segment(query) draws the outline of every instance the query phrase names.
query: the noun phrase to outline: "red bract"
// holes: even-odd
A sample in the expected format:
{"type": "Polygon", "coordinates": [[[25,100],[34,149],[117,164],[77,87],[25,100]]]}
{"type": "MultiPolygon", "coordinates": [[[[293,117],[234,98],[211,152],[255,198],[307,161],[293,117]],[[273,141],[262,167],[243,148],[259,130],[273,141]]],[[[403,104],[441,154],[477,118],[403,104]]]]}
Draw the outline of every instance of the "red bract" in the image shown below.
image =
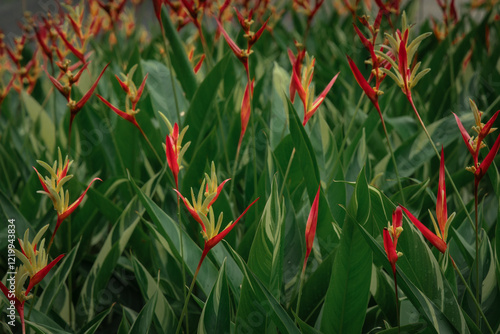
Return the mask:
{"type": "Polygon", "coordinates": [[[178,180],[179,166],[178,162],[179,150],[178,143],[179,129],[177,123],[175,123],[171,134],[166,136],[166,156],[168,165],[172,172],[175,181],[176,189],[178,189],[178,180]]]}
{"type": "Polygon", "coordinates": [[[98,94],[96,96],[112,110],[117,114],[117,115],[133,124],[135,126],[143,133],[143,131],[137,122],[135,118],[135,113],[128,113],[120,110],[98,94]]]}
{"type": "Polygon", "coordinates": [[[304,272],[307,262],[308,258],[312,249],[314,241],[316,231],[318,214],[320,191],[321,187],[319,185],[318,190],[312,205],[307,221],[305,233],[306,247],[306,252],[303,267],[304,272]]]}
{"type": "Polygon", "coordinates": [[[479,153],[480,149],[486,146],[483,142],[484,138],[490,133],[496,130],[493,125],[500,112],[500,110],[498,110],[485,125],[481,121],[482,112],[480,112],[474,102],[470,99],[470,105],[474,115],[476,125],[472,128],[478,133],[476,138],[470,136],[456,114],[454,114],[455,118],[463,139],[467,147],[473,158],[474,165],[466,169],[474,173],[477,184],[486,173],[498,151],[500,147],[500,134],[497,138],[487,155],[481,163],[479,163],[479,153]]]}
{"type": "Polygon", "coordinates": [[[25,334],[25,329],[24,310],[24,306],[25,300],[21,301],[13,294],[11,292],[0,280],[0,288],[5,296],[9,301],[9,305],[10,304],[14,301],[14,307],[15,307],[20,319],[22,327],[22,333],[25,334]]]}
{"type": "Polygon", "coordinates": [[[40,270],[34,275],[30,278],[29,284],[27,289],[26,290],[26,296],[30,292],[33,287],[41,281],[43,280],[43,279],[48,273],[65,255],[66,254],[61,254],[47,265],[40,270]]]}
{"type": "Polygon", "coordinates": [[[441,252],[445,253],[447,246],[446,242],[448,233],[449,227],[456,213],[453,213],[449,218],[447,213],[446,196],[445,174],[444,157],[444,151],[442,147],[441,154],[438,189],[436,209],[437,224],[435,221],[431,213],[430,216],[435,228],[436,234],[433,233],[414,216],[405,208],[401,207],[410,220],[421,232],[425,238],[441,252]]]}
{"type": "Polygon", "coordinates": [[[242,100],[241,111],[240,115],[241,117],[241,129],[239,141],[238,146],[238,150],[241,145],[249,120],[251,112],[251,101],[253,94],[253,87],[254,81],[253,79],[250,86],[247,84],[245,91],[244,96],[242,100]]]}
{"type": "Polygon", "coordinates": [[[396,262],[398,259],[398,257],[395,246],[389,232],[387,228],[383,228],[383,236],[384,248],[386,252],[387,256],[392,268],[393,272],[394,275],[396,271],[396,262]]]}
{"type": "Polygon", "coordinates": [[[71,136],[71,133],[72,125],[74,118],[87,102],[90,98],[96,88],[99,81],[104,73],[104,72],[109,65],[109,62],[103,69],[98,77],[94,83],[84,96],[77,102],[73,101],[70,97],[68,104],[70,111],[71,115],[70,116],[69,131],[68,138],[72,137],[71,136]]]}
{"type": "Polygon", "coordinates": [[[417,227],[425,238],[442,253],[444,254],[447,248],[447,244],[440,238],[433,233],[414,216],[409,212],[406,208],[402,207],[403,210],[412,223],[417,227]]]}

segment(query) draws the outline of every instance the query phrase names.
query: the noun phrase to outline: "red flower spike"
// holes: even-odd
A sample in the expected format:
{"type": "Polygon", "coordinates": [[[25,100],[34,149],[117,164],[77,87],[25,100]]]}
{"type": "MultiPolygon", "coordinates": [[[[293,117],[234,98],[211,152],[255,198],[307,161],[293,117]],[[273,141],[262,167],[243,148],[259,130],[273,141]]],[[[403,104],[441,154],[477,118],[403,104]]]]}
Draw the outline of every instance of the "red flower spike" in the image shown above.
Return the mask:
{"type": "Polygon", "coordinates": [[[361,41],[364,46],[370,53],[372,60],[374,69],[378,67],[378,57],[375,55],[374,48],[373,44],[366,38],[354,23],[353,24],[354,28],[361,41]]]}
{"type": "Polygon", "coordinates": [[[235,43],[229,36],[223,27],[221,23],[217,20],[216,21],[219,29],[222,33],[226,41],[230,48],[238,59],[247,67],[248,65],[248,60],[247,56],[243,50],[238,47],[235,43]]]}
{"type": "Polygon", "coordinates": [[[231,225],[226,228],[221,232],[209,240],[205,242],[205,246],[204,247],[207,251],[207,252],[221,241],[234,227],[250,208],[255,203],[260,199],[256,198],[244,211],[231,225]]]}
{"type": "Polygon", "coordinates": [[[397,246],[397,242],[400,234],[402,230],[400,229],[398,232],[398,228],[402,228],[402,210],[400,206],[398,206],[394,212],[393,210],[392,219],[392,231],[394,248],[398,247],[397,246]]]}
{"type": "Polygon", "coordinates": [[[387,228],[383,228],[383,236],[384,248],[393,271],[394,276],[396,272],[396,262],[398,259],[398,257],[395,246],[389,232],[387,228]]]}
{"type": "MultiPolygon", "coordinates": [[[[168,165],[171,170],[174,177],[175,182],[176,186],[176,189],[178,189],[178,183],[179,165],[178,165],[176,147],[177,145],[175,140],[170,135],[166,135],[166,156],[168,165]]],[[[174,126],[178,126],[176,122],[174,126]]]]}
{"type": "Polygon", "coordinates": [[[305,233],[306,247],[306,253],[303,266],[303,270],[304,272],[307,262],[307,261],[313,246],[316,230],[317,225],[318,211],[320,192],[321,187],[319,185],[318,190],[312,205],[307,221],[305,233]]]}
{"type": "Polygon", "coordinates": [[[482,142],[485,137],[489,134],[492,127],[497,117],[500,112],[500,110],[498,110],[483,127],[479,134],[478,135],[478,142],[482,142]]]}
{"type": "Polygon", "coordinates": [[[411,93],[408,86],[408,62],[406,48],[406,42],[403,38],[400,43],[398,57],[399,55],[399,61],[398,63],[399,67],[399,71],[401,75],[403,78],[404,88],[404,92],[407,96],[408,99],[411,99],[411,93]]]}
{"type": "Polygon", "coordinates": [[[201,226],[204,232],[206,232],[206,229],[201,219],[196,211],[190,204],[188,200],[176,189],[174,189],[174,190],[183,201],[188,211],[191,215],[201,226]]]}
{"type": "Polygon", "coordinates": [[[73,112],[71,113],[76,113],[80,111],[83,107],[84,105],[89,99],[93,93],[98,83],[105,71],[109,65],[109,62],[103,69],[97,79],[86,94],[77,102],[75,108],[71,110],[73,112]]]}
{"type": "Polygon", "coordinates": [[[435,247],[442,253],[444,254],[447,248],[447,244],[440,238],[433,233],[414,216],[405,208],[403,206],[402,209],[410,220],[420,231],[425,238],[435,247]]]}
{"type": "Polygon", "coordinates": [[[444,155],[444,151],[442,146],[439,176],[438,192],[437,195],[436,212],[437,220],[439,227],[441,231],[441,235],[444,236],[445,234],[445,228],[448,218],[446,200],[446,193],[445,176],[444,155]]]}
{"type": "Polygon", "coordinates": [[[202,54],[202,55],[200,59],[193,69],[195,74],[197,74],[201,67],[205,58],[205,54],[202,54]]]}
{"type": "Polygon", "coordinates": [[[239,141],[238,146],[240,146],[245,133],[249,121],[251,110],[251,100],[253,93],[253,87],[254,81],[253,79],[250,85],[247,83],[241,106],[241,129],[239,141]]]}
{"type": "Polygon", "coordinates": [[[303,125],[305,126],[305,125],[310,118],[316,111],[322,103],[324,100],[326,96],[335,82],[340,72],[336,74],[325,88],[321,94],[315,99],[311,107],[307,112],[304,117],[303,125]]]}
{"type": "Polygon", "coordinates": [[[0,280],[0,288],[6,297],[9,301],[10,305],[10,301],[14,300],[14,305],[19,315],[22,327],[22,333],[25,334],[25,330],[24,309],[24,305],[25,301],[22,302],[10,292],[10,291],[0,280]]]}
{"type": "Polygon", "coordinates": [[[141,132],[142,131],[139,125],[136,120],[134,115],[131,115],[125,112],[120,110],[98,94],[96,96],[111,109],[119,116],[124,119],[128,121],[138,128],[141,132]]]}
{"type": "Polygon", "coordinates": [[[475,152],[473,148],[470,143],[470,136],[467,131],[464,127],[462,123],[458,117],[454,112],[453,115],[454,115],[458,126],[461,133],[463,139],[470,153],[474,156],[475,154],[475,152]]]}
{"type": "Polygon", "coordinates": [[[376,92],[375,91],[369,84],[363,76],[354,62],[347,54],[349,65],[354,76],[357,82],[364,92],[374,105],[378,105],[378,97],[376,92]]]}
{"type": "Polygon", "coordinates": [[[85,58],[83,53],[74,47],[74,45],[69,41],[68,40],[65,33],[61,30],[59,26],[55,25],[54,26],[54,27],[66,46],[76,57],[84,63],[85,63],[85,58]]]}
{"type": "MultiPolygon", "coordinates": [[[[225,183],[229,181],[230,179],[231,178],[224,180],[217,188],[217,192],[215,196],[210,202],[208,206],[209,209],[217,199],[221,192],[225,183]]],[[[208,183],[207,185],[207,190],[208,188],[208,183]]]]}
{"type": "Polygon", "coordinates": [[[115,75],[115,76],[119,83],[123,91],[128,94],[130,91],[130,90],[127,84],[120,79],[118,75],[115,75]]]}
{"type": "Polygon", "coordinates": [[[63,213],[58,213],[58,217],[57,219],[56,226],[52,235],[49,245],[52,244],[53,240],[58,229],[62,222],[80,205],[88,190],[93,183],[93,182],[97,180],[102,182],[103,181],[99,178],[94,178],[89,184],[85,191],[81,194],[79,198],[66,208],[63,213]]]}
{"type": "Polygon", "coordinates": [[[161,9],[163,2],[163,0],[153,0],[153,8],[154,6],[155,15],[157,19],[160,24],[161,29],[163,30],[163,27],[161,17],[161,9]]]}
{"type": "Polygon", "coordinates": [[[31,289],[43,279],[54,266],[58,262],[63,258],[65,254],[61,254],[42,269],[40,270],[34,275],[30,278],[29,284],[25,294],[27,296],[31,289]]]}
{"type": "Polygon", "coordinates": [[[49,74],[44,66],[43,68],[45,72],[49,79],[57,90],[65,97],[68,102],[69,102],[70,96],[70,90],[66,88],[55,78],[49,74]]]}
{"type": "Polygon", "coordinates": [[[136,106],[144,90],[145,84],[149,73],[146,73],[145,77],[144,77],[142,82],[140,86],[137,90],[135,100],[133,101],[132,108],[134,111],[136,108],[136,106]]]}
{"type": "Polygon", "coordinates": [[[490,150],[485,158],[479,166],[478,170],[476,171],[476,175],[478,175],[479,179],[483,177],[486,173],[492,162],[498,151],[500,147],[500,135],[499,135],[496,140],[493,146],[490,150]]]}
{"type": "Polygon", "coordinates": [[[43,50],[43,54],[52,62],[53,61],[53,57],[52,52],[48,45],[45,42],[42,36],[42,32],[41,32],[40,28],[39,28],[35,26],[34,28],[35,34],[36,39],[38,43],[42,49],[43,50]]]}
{"type": "Polygon", "coordinates": [[[269,20],[269,18],[268,18],[261,27],[254,35],[252,39],[251,39],[249,43],[249,47],[253,46],[258,40],[261,36],[265,30],[267,26],[267,24],[269,20]]]}
{"type": "MultiPolygon", "coordinates": [[[[306,93],[303,87],[297,72],[293,70],[292,75],[292,80],[295,91],[299,96],[299,98],[303,101],[304,105],[304,109],[306,109],[306,93]]],[[[304,113],[306,113],[306,110],[304,110],[304,113]]]]}
{"type": "Polygon", "coordinates": [[[73,78],[70,80],[70,84],[76,84],[79,80],[82,74],[87,68],[90,63],[91,62],[86,62],[73,78]]]}
{"type": "Polygon", "coordinates": [[[36,168],[33,165],[33,168],[36,172],[38,176],[40,182],[44,190],[47,194],[51,194],[50,193],[43,179],[43,178],[36,168]]]}

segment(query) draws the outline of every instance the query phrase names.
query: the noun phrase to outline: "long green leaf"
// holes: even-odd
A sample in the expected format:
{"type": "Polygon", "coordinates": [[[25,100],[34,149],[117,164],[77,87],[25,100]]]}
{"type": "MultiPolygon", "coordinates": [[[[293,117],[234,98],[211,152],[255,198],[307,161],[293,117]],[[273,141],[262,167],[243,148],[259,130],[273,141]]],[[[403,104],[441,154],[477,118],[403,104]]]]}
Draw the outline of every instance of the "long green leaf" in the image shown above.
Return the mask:
{"type": "Polygon", "coordinates": [[[323,315],[321,325],[321,330],[326,333],[357,333],[361,332],[368,304],[370,292],[370,281],[372,266],[372,255],[367,244],[363,242],[363,237],[356,227],[356,217],[365,223],[370,212],[370,201],[367,182],[363,169],[357,179],[355,193],[350,202],[340,241],[340,245],[333,264],[332,274],[323,309],[323,315]]]}
{"type": "Polygon", "coordinates": [[[198,325],[198,333],[202,334],[215,333],[225,334],[226,333],[230,333],[230,303],[229,290],[226,275],[226,262],[224,261],[219,271],[219,275],[207,300],[202,311],[198,325]]]}

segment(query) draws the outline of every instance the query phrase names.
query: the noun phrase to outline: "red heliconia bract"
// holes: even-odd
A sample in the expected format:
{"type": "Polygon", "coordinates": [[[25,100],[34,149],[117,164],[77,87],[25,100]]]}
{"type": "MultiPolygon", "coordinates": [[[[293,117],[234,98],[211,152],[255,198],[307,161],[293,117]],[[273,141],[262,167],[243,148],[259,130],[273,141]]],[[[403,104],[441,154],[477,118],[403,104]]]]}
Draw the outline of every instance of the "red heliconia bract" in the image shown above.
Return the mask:
{"type": "Polygon", "coordinates": [[[319,185],[318,190],[313,202],[307,221],[305,233],[306,248],[306,252],[303,265],[303,271],[305,270],[307,263],[308,258],[313,247],[314,240],[316,232],[318,214],[320,193],[321,187],[319,185]]]}

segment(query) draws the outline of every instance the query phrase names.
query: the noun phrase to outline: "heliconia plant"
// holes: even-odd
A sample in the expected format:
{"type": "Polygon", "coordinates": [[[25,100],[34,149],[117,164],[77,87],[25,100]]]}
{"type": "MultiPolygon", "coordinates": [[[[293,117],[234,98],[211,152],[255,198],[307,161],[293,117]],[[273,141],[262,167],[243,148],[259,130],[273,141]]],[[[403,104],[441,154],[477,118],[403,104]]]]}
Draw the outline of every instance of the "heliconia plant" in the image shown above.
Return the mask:
{"type": "Polygon", "coordinates": [[[497,170],[500,136],[494,135],[500,107],[498,95],[500,14],[492,1],[437,0],[438,11],[430,14],[422,3],[397,0],[150,0],[84,0],[58,2],[24,15],[17,28],[4,26],[0,32],[0,208],[0,253],[2,333],[250,333],[500,333],[498,280],[500,249],[498,218],[500,184],[497,170]],[[67,131],[73,127],[78,114],[78,131],[67,131]]]}

